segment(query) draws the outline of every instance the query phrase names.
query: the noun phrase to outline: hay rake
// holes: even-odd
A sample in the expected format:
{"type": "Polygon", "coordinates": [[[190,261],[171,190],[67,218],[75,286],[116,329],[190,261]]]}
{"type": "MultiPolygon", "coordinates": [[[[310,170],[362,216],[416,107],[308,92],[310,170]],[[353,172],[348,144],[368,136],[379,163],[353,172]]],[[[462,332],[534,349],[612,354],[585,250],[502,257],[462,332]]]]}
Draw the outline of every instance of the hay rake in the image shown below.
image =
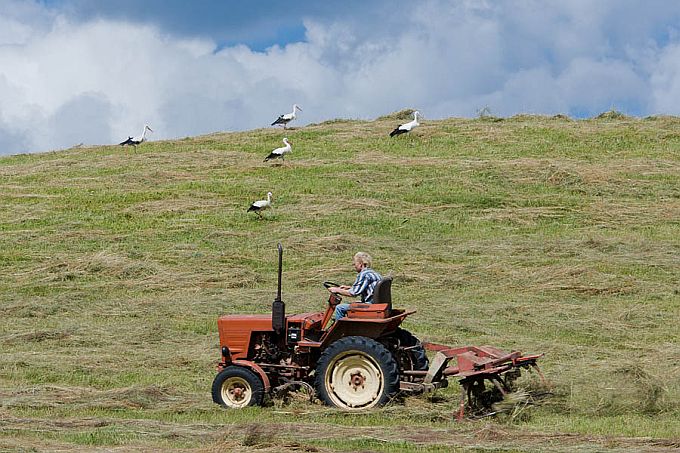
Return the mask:
{"type": "Polygon", "coordinates": [[[400,381],[401,390],[417,392],[425,392],[448,386],[447,378],[458,378],[462,388],[461,397],[457,413],[457,420],[463,420],[466,407],[475,412],[489,409],[492,404],[499,401],[513,390],[513,383],[520,376],[522,368],[531,369],[537,372],[543,384],[548,385],[536,362],[545,354],[525,355],[518,351],[507,353],[491,346],[473,346],[455,347],[425,342],[421,344],[425,349],[436,353],[427,371],[404,371],[414,379],[410,382],[400,381]],[[493,386],[486,386],[488,381],[493,386]]]}

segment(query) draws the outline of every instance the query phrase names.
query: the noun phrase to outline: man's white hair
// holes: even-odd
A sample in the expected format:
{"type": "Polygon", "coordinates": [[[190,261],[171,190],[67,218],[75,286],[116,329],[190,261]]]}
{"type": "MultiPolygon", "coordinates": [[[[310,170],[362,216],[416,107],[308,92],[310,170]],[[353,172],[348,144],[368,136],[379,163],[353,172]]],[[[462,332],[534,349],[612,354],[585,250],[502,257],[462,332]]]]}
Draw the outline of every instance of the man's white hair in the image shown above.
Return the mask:
{"type": "Polygon", "coordinates": [[[372,263],[372,258],[368,253],[362,252],[357,252],[354,256],[354,260],[360,262],[366,267],[371,267],[372,263]]]}

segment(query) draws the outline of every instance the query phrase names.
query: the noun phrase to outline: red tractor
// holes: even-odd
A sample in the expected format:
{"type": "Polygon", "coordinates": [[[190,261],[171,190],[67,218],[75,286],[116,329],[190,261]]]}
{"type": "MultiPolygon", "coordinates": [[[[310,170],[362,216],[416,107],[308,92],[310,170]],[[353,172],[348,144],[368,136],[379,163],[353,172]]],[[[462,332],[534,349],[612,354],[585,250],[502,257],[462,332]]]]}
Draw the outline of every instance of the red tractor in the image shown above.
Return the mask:
{"type": "MultiPolygon", "coordinates": [[[[285,303],[281,299],[282,248],[279,243],[278,288],[271,315],[228,315],[219,317],[218,324],[222,357],[212,387],[213,400],[224,407],[237,408],[262,404],[265,396],[273,392],[301,387],[314,392],[318,398],[328,405],[347,410],[364,410],[385,404],[399,392],[418,393],[448,386],[447,377],[458,377],[463,388],[459,413],[462,418],[467,395],[468,405],[475,406],[489,399],[485,381],[493,382],[492,391],[502,396],[512,389],[512,381],[519,375],[520,368],[532,366],[538,369],[535,362],[540,356],[523,356],[518,352],[506,353],[490,347],[473,347],[451,348],[447,346],[422,343],[400,325],[407,316],[416,312],[391,307],[391,278],[384,278],[375,286],[373,304],[351,303],[347,316],[329,325],[335,306],[342,301],[340,295],[330,294],[326,311],[285,316],[285,303]],[[437,352],[431,365],[425,352],[426,348],[437,352]],[[448,365],[455,357],[456,365],[448,365]]],[[[337,285],[331,282],[323,282],[326,288],[337,285]]]]}

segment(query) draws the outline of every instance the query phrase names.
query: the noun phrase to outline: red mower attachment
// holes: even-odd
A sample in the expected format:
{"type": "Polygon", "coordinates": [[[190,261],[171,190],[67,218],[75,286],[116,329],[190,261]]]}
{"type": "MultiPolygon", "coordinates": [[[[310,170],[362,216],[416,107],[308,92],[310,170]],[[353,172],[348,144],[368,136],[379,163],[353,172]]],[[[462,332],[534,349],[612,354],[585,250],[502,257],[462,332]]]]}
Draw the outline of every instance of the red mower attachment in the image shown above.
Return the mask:
{"type": "Polygon", "coordinates": [[[407,387],[411,390],[422,390],[426,391],[441,387],[440,383],[445,382],[447,378],[459,378],[459,382],[463,388],[457,417],[460,421],[464,416],[466,406],[475,411],[489,409],[493,403],[501,400],[504,396],[513,391],[513,382],[521,375],[521,368],[530,368],[536,371],[545,385],[545,379],[536,362],[543,354],[523,356],[521,352],[515,351],[507,353],[491,346],[467,346],[454,348],[449,346],[423,342],[422,344],[425,349],[436,353],[427,371],[416,373],[424,376],[423,381],[417,384],[408,383],[407,387]],[[494,387],[487,388],[485,381],[490,381],[494,387]],[[451,360],[455,359],[454,363],[450,365],[451,360]]]}

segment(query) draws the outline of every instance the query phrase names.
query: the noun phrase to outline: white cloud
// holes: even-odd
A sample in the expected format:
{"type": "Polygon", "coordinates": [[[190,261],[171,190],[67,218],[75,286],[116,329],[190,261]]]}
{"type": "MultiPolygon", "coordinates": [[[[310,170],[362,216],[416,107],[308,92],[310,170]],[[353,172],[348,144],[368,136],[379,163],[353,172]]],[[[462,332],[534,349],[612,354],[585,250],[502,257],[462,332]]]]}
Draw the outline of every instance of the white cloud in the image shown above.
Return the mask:
{"type": "Polygon", "coordinates": [[[657,69],[651,77],[652,95],[653,111],[657,113],[668,114],[677,114],[680,110],[680,44],[670,45],[658,56],[657,69]]]}
{"type": "Polygon", "coordinates": [[[100,19],[77,23],[34,2],[0,1],[0,154],[55,149],[79,144],[114,143],[139,132],[146,122],[156,130],[151,139],[179,137],[217,131],[264,127],[295,102],[304,107],[299,124],[340,117],[369,118],[407,107],[418,107],[429,119],[452,116],[473,116],[486,105],[496,114],[577,112],[595,114],[613,107],[636,110],[640,114],[680,112],[680,45],[671,24],[680,14],[680,8],[668,3],[625,3],[610,1],[549,2],[530,0],[519,2],[429,0],[415,5],[407,15],[386,7],[385,19],[374,23],[370,17],[306,18],[307,41],[255,52],[242,45],[219,50],[210,39],[183,39],[153,26],[100,19]]]}

